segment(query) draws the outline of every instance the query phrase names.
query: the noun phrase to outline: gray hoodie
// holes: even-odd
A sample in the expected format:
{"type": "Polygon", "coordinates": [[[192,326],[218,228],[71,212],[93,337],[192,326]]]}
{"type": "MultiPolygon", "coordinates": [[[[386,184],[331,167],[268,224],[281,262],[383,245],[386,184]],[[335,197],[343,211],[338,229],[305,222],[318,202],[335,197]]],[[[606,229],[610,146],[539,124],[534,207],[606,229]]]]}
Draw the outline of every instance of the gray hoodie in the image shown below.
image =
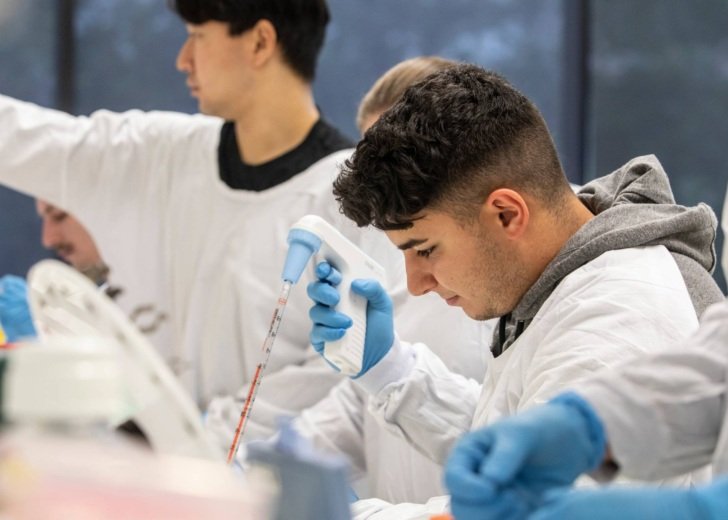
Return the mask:
{"type": "Polygon", "coordinates": [[[725,299],[711,275],[716,263],[714,241],[716,236],[717,220],[710,207],[702,203],[690,208],[676,204],[665,172],[655,155],[637,157],[610,174],[590,182],[579,191],[578,198],[596,215],[573,235],[522,298],[510,314],[502,317],[495,333],[492,347],[494,355],[498,355],[517,339],[564,277],[607,251],[644,246],[663,245],[670,251],[682,275],[698,317],[709,305],[725,299]]]}

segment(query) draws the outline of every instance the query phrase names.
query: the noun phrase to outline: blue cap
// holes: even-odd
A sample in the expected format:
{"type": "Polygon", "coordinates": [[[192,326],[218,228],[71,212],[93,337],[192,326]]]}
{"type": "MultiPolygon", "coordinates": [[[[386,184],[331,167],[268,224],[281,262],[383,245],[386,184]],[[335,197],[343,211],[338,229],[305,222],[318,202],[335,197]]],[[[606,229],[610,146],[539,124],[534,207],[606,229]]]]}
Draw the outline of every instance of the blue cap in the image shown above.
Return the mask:
{"type": "Polygon", "coordinates": [[[282,277],[284,281],[288,281],[292,283],[297,283],[310,258],[318,251],[322,243],[321,239],[311,232],[300,229],[290,229],[288,236],[288,240],[289,248],[284,267],[282,277]]]}

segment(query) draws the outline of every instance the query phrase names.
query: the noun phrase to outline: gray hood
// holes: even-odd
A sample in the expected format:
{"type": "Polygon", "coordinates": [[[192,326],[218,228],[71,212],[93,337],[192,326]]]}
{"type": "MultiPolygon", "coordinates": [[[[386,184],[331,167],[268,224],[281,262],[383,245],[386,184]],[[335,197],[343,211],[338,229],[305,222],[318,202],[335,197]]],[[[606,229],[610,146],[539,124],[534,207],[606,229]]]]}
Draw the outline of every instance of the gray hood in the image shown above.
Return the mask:
{"type": "Polygon", "coordinates": [[[495,333],[495,343],[505,348],[516,339],[564,277],[607,251],[644,246],[663,245],[671,252],[683,276],[698,317],[707,306],[723,299],[722,293],[710,275],[716,264],[714,243],[718,221],[710,207],[701,203],[694,207],[686,207],[675,204],[667,175],[655,156],[637,157],[614,172],[587,184],[578,193],[578,198],[596,215],[571,237],[534,284],[525,294],[509,316],[502,318],[500,330],[495,333]]]}

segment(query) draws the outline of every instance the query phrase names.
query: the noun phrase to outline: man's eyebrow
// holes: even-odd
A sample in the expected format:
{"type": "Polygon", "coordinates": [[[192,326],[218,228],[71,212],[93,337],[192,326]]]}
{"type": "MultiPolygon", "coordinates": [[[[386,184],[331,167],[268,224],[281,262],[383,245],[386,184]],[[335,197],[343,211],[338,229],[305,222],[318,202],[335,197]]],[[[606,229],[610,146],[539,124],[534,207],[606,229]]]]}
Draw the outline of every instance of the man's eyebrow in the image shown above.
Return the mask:
{"type": "Polygon", "coordinates": [[[427,242],[427,239],[411,239],[401,244],[397,245],[398,249],[403,250],[403,251],[409,249],[413,247],[421,244],[427,242]]]}

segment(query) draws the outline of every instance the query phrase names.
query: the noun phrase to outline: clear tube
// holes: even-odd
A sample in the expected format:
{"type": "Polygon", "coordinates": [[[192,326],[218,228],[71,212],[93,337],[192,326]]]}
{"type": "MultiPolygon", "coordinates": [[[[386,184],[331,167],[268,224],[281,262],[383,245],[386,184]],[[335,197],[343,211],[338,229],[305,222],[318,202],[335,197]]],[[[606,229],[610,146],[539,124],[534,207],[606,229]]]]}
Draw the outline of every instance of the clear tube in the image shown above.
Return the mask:
{"type": "Polygon", "coordinates": [[[268,333],[262,347],[261,360],[257,365],[250,386],[228,454],[227,463],[231,464],[234,460],[240,442],[244,433],[247,422],[252,410],[253,405],[260,385],[262,381],[262,377],[268,362],[283,315],[292,285],[290,281],[284,281],[271,321],[268,333]]]}

